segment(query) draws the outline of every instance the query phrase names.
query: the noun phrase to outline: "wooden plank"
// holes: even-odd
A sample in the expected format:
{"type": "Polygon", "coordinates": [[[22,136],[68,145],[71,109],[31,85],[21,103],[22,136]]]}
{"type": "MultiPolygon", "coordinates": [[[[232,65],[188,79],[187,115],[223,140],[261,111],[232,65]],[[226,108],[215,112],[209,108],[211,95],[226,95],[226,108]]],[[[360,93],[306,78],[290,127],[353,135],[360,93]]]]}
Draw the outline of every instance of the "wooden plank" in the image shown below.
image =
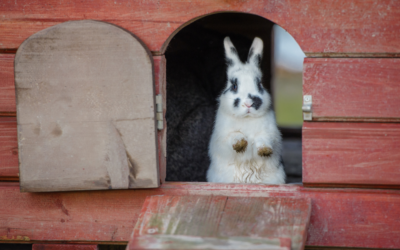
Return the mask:
{"type": "Polygon", "coordinates": [[[15,116],[16,108],[15,98],[14,75],[14,54],[0,54],[0,116],[15,116]]]}
{"type": "Polygon", "coordinates": [[[286,237],[291,238],[291,249],[304,249],[307,235],[307,230],[311,212],[311,203],[309,199],[277,198],[229,197],[227,201],[221,221],[218,230],[222,236],[241,236],[264,237],[286,237]]]}
{"type": "Polygon", "coordinates": [[[16,118],[14,117],[10,118],[0,117],[0,180],[18,180],[18,172],[19,174],[18,165],[18,144],[17,139],[16,118]]]}
{"type": "Polygon", "coordinates": [[[133,238],[128,245],[127,250],[156,249],[183,249],[187,250],[198,249],[241,249],[243,250],[254,249],[289,250],[290,250],[290,239],[272,238],[271,239],[265,238],[237,237],[200,237],[176,235],[146,235],[133,238]]]}
{"type": "Polygon", "coordinates": [[[152,196],[147,198],[145,202],[131,238],[141,235],[152,234],[160,234],[183,235],[206,237],[211,237],[217,235],[218,229],[218,225],[222,215],[227,198],[223,196],[220,197],[216,196],[152,196]]]}
{"type": "Polygon", "coordinates": [[[135,36],[113,25],[97,21],[85,20],[68,22],[48,28],[30,37],[19,47],[15,59],[15,80],[17,100],[17,114],[21,191],[30,192],[143,188],[159,187],[155,118],[154,75],[151,54],[135,36]]]}
{"type": "Polygon", "coordinates": [[[138,236],[150,234],[179,235],[185,235],[203,237],[248,237],[271,238],[291,238],[291,248],[294,250],[304,249],[306,237],[306,233],[311,211],[311,203],[309,199],[278,198],[257,198],[253,197],[249,198],[216,196],[152,196],[147,198],[144,204],[130,241],[132,241],[138,236]]]}
{"type": "Polygon", "coordinates": [[[96,250],[98,249],[97,245],[85,245],[67,244],[33,244],[32,246],[32,250],[96,250]]]}
{"type": "Polygon", "coordinates": [[[358,121],[374,121],[389,122],[391,121],[400,122],[400,97],[400,86],[397,81],[400,77],[400,59],[340,59],[334,58],[326,59],[306,58],[304,63],[303,84],[303,95],[312,95],[312,104],[313,120],[358,121]]]}
{"type": "Polygon", "coordinates": [[[26,237],[32,242],[39,241],[99,242],[127,243],[145,200],[146,196],[157,195],[211,195],[253,197],[280,197],[311,198],[312,208],[306,246],[377,248],[400,248],[399,227],[400,219],[400,190],[339,189],[304,188],[300,186],[290,185],[275,186],[267,185],[192,183],[168,183],[157,189],[97,191],[86,192],[42,193],[20,193],[18,183],[0,183],[0,242],[9,242],[10,238],[15,240],[17,236],[26,237]]]}
{"type": "Polygon", "coordinates": [[[374,185],[400,187],[400,170],[399,166],[400,158],[400,124],[382,123],[326,123],[320,122],[316,123],[308,122],[303,123],[303,182],[305,185],[322,184],[356,184],[373,187],[374,185]]]}
{"type": "Polygon", "coordinates": [[[94,4],[76,0],[62,1],[54,0],[33,2],[28,0],[6,1],[0,5],[0,16],[5,17],[1,19],[0,31],[2,38],[0,48],[9,49],[16,48],[31,35],[43,29],[62,22],[70,20],[92,19],[110,22],[126,29],[139,36],[152,51],[165,51],[164,43],[174,31],[184,24],[202,16],[216,12],[229,11],[238,11],[262,16],[278,24],[287,30],[295,38],[306,53],[319,53],[324,56],[334,53],[379,53],[383,56],[398,56],[400,51],[400,37],[398,33],[400,26],[400,10],[398,1],[382,0],[341,0],[337,1],[323,0],[265,1],[216,1],[212,0],[180,1],[176,0],[166,1],[148,1],[144,3],[139,1],[131,0],[120,2],[109,0],[94,4]]]}
{"type": "Polygon", "coordinates": [[[92,192],[37,193],[21,193],[19,190],[19,183],[2,183],[0,190],[0,242],[15,242],[18,236],[28,239],[29,242],[57,241],[86,242],[106,241],[111,242],[127,242],[135,224],[143,203],[147,195],[152,194],[159,194],[149,190],[137,193],[124,190],[117,191],[103,192],[96,191],[92,192]]]}

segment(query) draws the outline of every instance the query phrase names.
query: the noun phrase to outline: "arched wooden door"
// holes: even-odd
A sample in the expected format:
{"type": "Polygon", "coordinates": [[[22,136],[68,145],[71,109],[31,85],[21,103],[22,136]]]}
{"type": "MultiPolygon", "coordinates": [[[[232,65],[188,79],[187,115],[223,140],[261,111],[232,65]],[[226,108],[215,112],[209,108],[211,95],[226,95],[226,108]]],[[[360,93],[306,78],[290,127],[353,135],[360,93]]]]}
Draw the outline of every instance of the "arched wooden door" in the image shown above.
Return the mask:
{"type": "Polygon", "coordinates": [[[85,20],[67,22],[43,30],[31,36],[19,47],[15,59],[15,80],[16,90],[20,179],[21,191],[50,191],[149,188],[159,186],[156,134],[153,62],[150,52],[141,41],[130,33],[114,25],[97,21],[85,20]]]}

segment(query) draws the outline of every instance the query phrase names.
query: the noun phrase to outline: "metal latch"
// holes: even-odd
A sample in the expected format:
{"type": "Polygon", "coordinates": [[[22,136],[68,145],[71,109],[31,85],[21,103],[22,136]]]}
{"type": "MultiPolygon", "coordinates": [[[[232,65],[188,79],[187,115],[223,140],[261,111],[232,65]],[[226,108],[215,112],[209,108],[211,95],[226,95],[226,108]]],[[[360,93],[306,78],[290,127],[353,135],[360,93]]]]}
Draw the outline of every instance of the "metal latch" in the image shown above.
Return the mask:
{"type": "Polygon", "coordinates": [[[312,119],[312,96],[310,95],[304,95],[303,98],[303,104],[302,108],[303,114],[303,120],[306,121],[311,121],[312,119]]]}
{"type": "Polygon", "coordinates": [[[160,94],[158,95],[156,95],[156,110],[157,128],[158,130],[162,130],[163,128],[164,121],[163,116],[163,106],[162,95],[160,94]]]}

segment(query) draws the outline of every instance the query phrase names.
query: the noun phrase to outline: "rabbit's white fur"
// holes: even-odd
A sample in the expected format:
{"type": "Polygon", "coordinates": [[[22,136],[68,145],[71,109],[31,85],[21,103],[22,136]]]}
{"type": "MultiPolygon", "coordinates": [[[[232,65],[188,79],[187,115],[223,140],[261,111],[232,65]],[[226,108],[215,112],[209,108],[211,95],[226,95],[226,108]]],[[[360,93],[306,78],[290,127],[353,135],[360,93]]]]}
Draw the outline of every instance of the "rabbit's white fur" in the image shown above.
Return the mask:
{"type": "Polygon", "coordinates": [[[260,63],[263,50],[263,41],[256,36],[252,44],[247,62],[241,63],[236,50],[230,39],[226,37],[224,41],[225,54],[228,66],[227,73],[227,84],[219,99],[219,107],[217,111],[215,124],[209,147],[209,154],[211,161],[207,174],[208,182],[231,183],[252,183],[281,184],[285,183],[285,175],[281,159],[281,136],[276,124],[274,112],[271,108],[271,97],[261,84],[262,74],[260,67],[260,63]],[[243,139],[247,141],[247,147],[244,152],[238,152],[232,147],[243,139]],[[271,155],[259,153],[259,150],[267,150],[271,155]]]}

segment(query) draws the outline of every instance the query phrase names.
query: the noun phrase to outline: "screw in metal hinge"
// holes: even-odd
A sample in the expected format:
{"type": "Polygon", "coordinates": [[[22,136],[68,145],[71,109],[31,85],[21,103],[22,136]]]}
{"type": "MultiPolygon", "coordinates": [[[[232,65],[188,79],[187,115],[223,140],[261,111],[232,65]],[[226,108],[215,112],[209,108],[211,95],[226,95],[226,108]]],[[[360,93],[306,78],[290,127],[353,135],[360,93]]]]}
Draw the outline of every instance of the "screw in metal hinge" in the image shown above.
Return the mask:
{"type": "Polygon", "coordinates": [[[303,104],[302,108],[303,114],[303,120],[306,121],[311,121],[312,119],[312,96],[310,95],[304,95],[303,100],[303,104]]]}
{"type": "Polygon", "coordinates": [[[156,110],[157,128],[158,130],[162,130],[163,128],[164,119],[163,118],[163,108],[162,103],[163,105],[162,96],[161,94],[158,95],[156,95],[156,110]]]}

